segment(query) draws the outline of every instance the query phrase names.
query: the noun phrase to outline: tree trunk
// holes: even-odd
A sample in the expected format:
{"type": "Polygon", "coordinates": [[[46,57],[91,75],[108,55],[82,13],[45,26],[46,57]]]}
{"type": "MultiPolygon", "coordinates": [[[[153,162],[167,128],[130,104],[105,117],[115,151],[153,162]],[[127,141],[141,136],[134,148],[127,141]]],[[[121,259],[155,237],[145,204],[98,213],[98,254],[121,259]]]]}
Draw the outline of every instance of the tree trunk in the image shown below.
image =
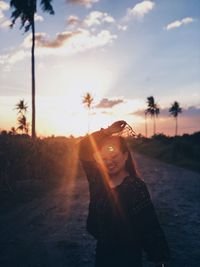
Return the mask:
{"type": "Polygon", "coordinates": [[[33,13],[33,18],[31,26],[32,30],[32,41],[31,58],[31,65],[32,83],[32,138],[34,139],[36,138],[35,121],[35,116],[36,112],[35,107],[35,26],[34,15],[33,13]]]}
{"type": "Polygon", "coordinates": [[[90,108],[88,108],[88,135],[90,132],[90,108]]]}
{"type": "Polygon", "coordinates": [[[156,116],[154,114],[154,136],[156,133],[156,116]]]}
{"type": "Polygon", "coordinates": [[[177,136],[178,128],[178,117],[176,117],[175,120],[175,136],[177,136]]]}
{"type": "Polygon", "coordinates": [[[145,114],[145,133],[146,139],[148,137],[147,128],[147,114],[145,114]]]}

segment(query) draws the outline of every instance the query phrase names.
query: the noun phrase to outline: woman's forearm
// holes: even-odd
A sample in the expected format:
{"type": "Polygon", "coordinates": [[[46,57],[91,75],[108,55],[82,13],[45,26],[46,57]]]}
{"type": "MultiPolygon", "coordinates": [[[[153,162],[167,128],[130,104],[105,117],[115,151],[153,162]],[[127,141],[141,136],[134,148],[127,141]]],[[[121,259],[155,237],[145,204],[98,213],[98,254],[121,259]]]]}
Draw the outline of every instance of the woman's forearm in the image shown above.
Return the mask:
{"type": "Polygon", "coordinates": [[[86,161],[90,161],[94,160],[93,155],[96,151],[98,147],[98,143],[99,145],[106,137],[110,135],[109,130],[109,128],[105,129],[102,129],[91,134],[85,137],[80,141],[79,145],[79,156],[80,160],[86,161]]]}

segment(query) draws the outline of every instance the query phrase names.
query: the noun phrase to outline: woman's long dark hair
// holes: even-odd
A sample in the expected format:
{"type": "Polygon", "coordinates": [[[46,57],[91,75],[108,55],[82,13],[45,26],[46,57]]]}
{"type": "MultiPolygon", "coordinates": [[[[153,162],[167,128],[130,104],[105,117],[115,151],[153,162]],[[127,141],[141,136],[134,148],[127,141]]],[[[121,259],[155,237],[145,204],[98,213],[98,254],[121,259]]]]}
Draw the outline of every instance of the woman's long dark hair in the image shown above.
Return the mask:
{"type": "MultiPolygon", "coordinates": [[[[125,164],[125,167],[127,171],[131,177],[139,177],[134,159],[133,159],[129,149],[127,145],[126,141],[123,137],[119,136],[110,136],[106,138],[105,137],[104,141],[113,140],[115,140],[119,142],[121,152],[124,153],[128,152],[128,157],[125,164]]],[[[104,142],[103,141],[100,145],[99,143],[99,148],[102,147],[104,142]]]]}
{"type": "Polygon", "coordinates": [[[125,164],[125,167],[127,171],[130,175],[132,177],[136,177],[134,176],[138,177],[139,176],[137,170],[136,165],[134,159],[133,159],[130,151],[124,138],[120,137],[117,137],[119,141],[120,144],[120,148],[123,153],[127,152],[128,153],[128,157],[125,164]]]}

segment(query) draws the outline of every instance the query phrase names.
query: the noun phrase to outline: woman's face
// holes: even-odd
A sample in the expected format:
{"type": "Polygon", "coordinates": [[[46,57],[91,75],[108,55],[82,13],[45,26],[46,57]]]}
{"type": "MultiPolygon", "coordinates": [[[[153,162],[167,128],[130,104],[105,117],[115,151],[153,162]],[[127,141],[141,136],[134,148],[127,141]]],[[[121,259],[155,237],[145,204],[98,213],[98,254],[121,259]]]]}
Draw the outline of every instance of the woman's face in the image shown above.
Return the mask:
{"type": "Polygon", "coordinates": [[[105,142],[100,151],[99,155],[95,155],[95,158],[98,164],[99,164],[106,170],[109,175],[114,175],[119,173],[122,171],[126,171],[125,166],[126,161],[128,156],[128,153],[127,152],[123,153],[120,149],[119,141],[115,140],[109,141],[108,139],[108,142],[105,142]]]}

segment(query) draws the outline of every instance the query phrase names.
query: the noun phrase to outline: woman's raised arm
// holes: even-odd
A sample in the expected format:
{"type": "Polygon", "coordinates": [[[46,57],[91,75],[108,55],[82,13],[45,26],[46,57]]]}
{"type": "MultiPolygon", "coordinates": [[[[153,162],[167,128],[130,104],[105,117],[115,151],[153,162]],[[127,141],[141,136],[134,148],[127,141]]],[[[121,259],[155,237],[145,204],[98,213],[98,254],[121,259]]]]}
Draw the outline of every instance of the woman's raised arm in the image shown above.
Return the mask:
{"type": "Polygon", "coordinates": [[[97,150],[103,140],[104,140],[109,136],[115,133],[119,133],[123,130],[127,123],[124,121],[116,121],[116,122],[112,124],[112,125],[105,129],[102,128],[100,131],[97,131],[83,138],[79,143],[79,158],[81,162],[85,172],[89,180],[91,176],[95,175],[97,169],[93,154],[98,151],[97,150]]]}
{"type": "Polygon", "coordinates": [[[96,151],[101,142],[107,137],[115,133],[118,133],[122,131],[126,125],[127,124],[125,121],[121,120],[122,121],[117,121],[107,128],[105,129],[102,128],[100,131],[97,131],[89,135],[88,135],[81,140],[79,144],[80,144],[79,151],[79,157],[81,161],[92,161],[94,160],[93,155],[96,151]]]}

